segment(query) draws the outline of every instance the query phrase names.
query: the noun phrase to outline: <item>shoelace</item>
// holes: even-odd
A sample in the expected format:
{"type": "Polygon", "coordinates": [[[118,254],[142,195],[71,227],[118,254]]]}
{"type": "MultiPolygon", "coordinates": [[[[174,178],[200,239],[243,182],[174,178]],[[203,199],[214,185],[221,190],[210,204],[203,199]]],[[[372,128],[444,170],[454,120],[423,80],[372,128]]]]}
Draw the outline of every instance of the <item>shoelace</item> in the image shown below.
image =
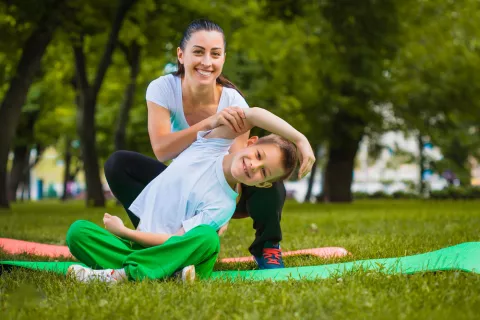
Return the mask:
{"type": "Polygon", "coordinates": [[[281,254],[281,250],[280,249],[272,248],[264,248],[263,252],[263,256],[267,263],[270,264],[280,265],[281,254]]]}
{"type": "Polygon", "coordinates": [[[115,271],[114,269],[110,270],[112,271],[104,270],[104,272],[98,273],[94,273],[90,275],[89,276],[90,280],[92,280],[94,279],[109,282],[114,282],[118,280],[116,276],[115,271]]]}
{"type": "Polygon", "coordinates": [[[117,279],[118,281],[117,276],[114,269],[112,269],[112,271],[107,274],[106,273],[106,278],[110,280],[110,281],[114,280],[112,281],[117,281],[117,279]]]}

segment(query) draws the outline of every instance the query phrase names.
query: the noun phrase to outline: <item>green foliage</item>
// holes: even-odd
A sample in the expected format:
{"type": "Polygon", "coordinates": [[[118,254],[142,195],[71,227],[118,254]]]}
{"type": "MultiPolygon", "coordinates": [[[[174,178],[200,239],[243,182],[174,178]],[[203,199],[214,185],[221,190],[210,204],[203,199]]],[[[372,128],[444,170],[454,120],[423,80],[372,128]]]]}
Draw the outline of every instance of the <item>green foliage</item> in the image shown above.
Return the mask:
{"type": "MultiPolygon", "coordinates": [[[[441,149],[444,159],[434,165],[437,172],[452,169],[466,186],[470,180],[469,157],[479,157],[480,89],[480,57],[479,53],[480,5],[477,0],[339,1],[250,0],[218,1],[191,0],[182,2],[174,1],[138,0],[127,17],[120,33],[119,42],[99,94],[96,113],[98,154],[104,160],[113,150],[114,131],[130,70],[125,50],[135,41],[141,48],[141,68],[127,130],[127,149],[152,155],[147,128],[147,112],[145,104],[145,91],[149,82],[164,74],[166,63],[176,63],[176,49],[185,27],[195,18],[206,17],[218,22],[226,32],[227,56],[224,72],[244,93],[250,105],[267,108],[287,120],[306,135],[315,146],[332,139],[332,130],[339,128],[352,134],[367,135],[370,140],[369,160],[373,161],[385,148],[378,141],[384,131],[393,129],[419,133],[441,149]],[[355,124],[334,121],[339,114],[346,114],[355,124]]],[[[68,1],[71,9],[43,58],[42,68],[29,94],[24,116],[36,109],[39,113],[34,135],[37,142],[45,146],[62,144],[65,139],[77,139],[76,126],[77,117],[75,89],[72,84],[75,74],[72,47],[80,32],[84,35],[88,80],[92,82],[104,48],[117,1],[75,1],[68,1]]],[[[0,1],[0,99],[15,73],[21,46],[42,13],[55,0],[27,1],[0,1]]],[[[395,157],[386,165],[393,168],[402,163],[418,161],[413,156],[395,149],[395,157]]]]}
{"type": "Polygon", "coordinates": [[[421,197],[416,193],[412,191],[396,191],[391,194],[382,191],[378,191],[370,194],[371,193],[361,192],[354,192],[353,195],[354,199],[357,200],[371,199],[380,200],[402,199],[405,200],[420,199],[421,197]]]}
{"type": "MultiPolygon", "coordinates": [[[[429,198],[433,200],[480,200],[480,188],[471,186],[465,187],[458,187],[452,186],[440,190],[436,190],[430,191],[429,198]]],[[[377,200],[381,199],[385,200],[394,199],[420,199],[421,197],[419,194],[412,191],[397,191],[390,194],[382,191],[378,191],[373,193],[359,192],[352,193],[355,200],[371,199],[375,199],[377,200]]]]}
{"type": "Polygon", "coordinates": [[[480,187],[455,187],[451,186],[451,187],[436,191],[431,191],[430,196],[431,199],[440,200],[480,200],[480,187]]]}
{"type": "Polygon", "coordinates": [[[479,45],[477,40],[480,15],[478,0],[463,0],[461,1],[421,1],[418,6],[410,7],[403,25],[403,36],[405,43],[391,66],[392,96],[396,116],[405,120],[404,125],[409,129],[417,129],[424,135],[428,135],[434,144],[442,150],[445,160],[437,164],[439,169],[452,169],[461,179],[463,184],[470,184],[470,168],[467,161],[469,156],[478,155],[480,144],[478,135],[470,134],[478,131],[480,108],[478,96],[480,84],[477,76],[480,64],[479,45]]]}

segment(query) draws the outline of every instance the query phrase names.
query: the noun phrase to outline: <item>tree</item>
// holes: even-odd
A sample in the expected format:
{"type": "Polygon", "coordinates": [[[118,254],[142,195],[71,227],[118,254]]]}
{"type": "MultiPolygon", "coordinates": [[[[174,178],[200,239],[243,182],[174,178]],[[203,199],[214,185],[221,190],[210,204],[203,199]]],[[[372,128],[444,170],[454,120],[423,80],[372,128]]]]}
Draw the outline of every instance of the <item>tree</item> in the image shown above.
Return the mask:
{"type": "Polygon", "coordinates": [[[243,20],[244,26],[235,33],[233,48],[239,52],[238,59],[242,63],[241,50],[245,50],[244,44],[248,43],[248,62],[241,69],[240,79],[244,79],[250,103],[266,106],[306,134],[312,144],[319,145],[328,140],[327,153],[328,160],[324,177],[324,199],[330,201],[351,201],[351,186],[354,161],[360,140],[367,130],[380,130],[382,117],[374,107],[387,100],[385,72],[387,61],[393,58],[399,44],[397,39],[400,12],[403,7],[393,1],[328,1],[318,2],[285,0],[281,1],[267,1],[261,5],[252,6],[251,11],[243,20]]]}
{"type": "Polygon", "coordinates": [[[87,187],[87,193],[86,197],[87,205],[93,204],[93,206],[104,206],[105,202],[102,185],[100,180],[98,158],[96,142],[96,133],[95,114],[98,96],[109,65],[110,66],[113,53],[117,45],[119,33],[126,15],[135,2],[135,0],[119,0],[106,45],[96,71],[93,83],[90,83],[87,73],[87,69],[86,58],[84,49],[85,41],[85,35],[83,30],[80,31],[78,38],[73,41],[73,50],[75,59],[76,73],[76,83],[78,91],[78,106],[80,115],[77,129],[80,140],[87,187]]]}
{"type": "MultiPolygon", "coordinates": [[[[31,147],[35,145],[34,134],[34,127],[39,115],[39,110],[36,108],[24,113],[17,128],[17,134],[14,143],[13,153],[14,157],[11,171],[8,180],[8,200],[15,202],[17,189],[20,183],[27,181],[26,177],[29,177],[30,167],[30,155],[31,147]]],[[[37,151],[37,160],[40,155],[37,151]]]]}
{"type": "Polygon", "coordinates": [[[124,53],[130,69],[130,73],[127,86],[126,85],[124,96],[120,106],[115,133],[114,144],[115,142],[115,150],[126,150],[126,128],[128,123],[129,113],[134,101],[137,78],[140,71],[140,56],[141,48],[137,41],[133,41],[128,47],[124,45],[121,46],[122,50],[124,53]]]}
{"type": "Polygon", "coordinates": [[[60,21],[59,17],[63,16],[65,9],[63,0],[51,0],[41,4],[41,15],[34,15],[38,19],[34,19],[35,26],[24,43],[21,49],[22,53],[17,65],[15,74],[10,81],[8,89],[4,96],[0,106],[0,207],[9,207],[9,203],[6,190],[7,172],[6,167],[7,165],[8,155],[19,119],[21,113],[21,109],[25,101],[30,86],[40,66],[41,59],[47,47],[53,36],[54,32],[60,21]],[[49,10],[45,4],[49,4],[49,10]]]}
{"type": "MultiPolygon", "coordinates": [[[[334,106],[331,114],[332,118],[329,124],[328,143],[328,161],[325,173],[325,185],[324,200],[335,202],[352,202],[351,186],[353,177],[354,162],[359,144],[366,131],[367,126],[374,127],[381,123],[381,116],[375,111],[374,107],[384,102],[386,98],[384,94],[387,90],[384,73],[386,69],[385,62],[393,58],[399,45],[399,31],[401,7],[398,1],[370,1],[328,1],[323,9],[324,18],[329,22],[332,30],[332,40],[337,50],[337,59],[340,72],[335,75],[338,80],[332,81],[333,75],[325,78],[326,84],[338,98],[332,101],[334,106]]],[[[402,6],[408,5],[402,2],[402,6]]]]}
{"type": "Polygon", "coordinates": [[[404,121],[403,130],[418,130],[419,141],[428,136],[432,143],[441,149],[444,159],[434,164],[435,168],[440,174],[447,169],[455,172],[465,186],[470,184],[469,156],[478,156],[480,142],[476,133],[479,129],[480,106],[478,95],[480,84],[477,76],[480,62],[479,47],[473,39],[477,38],[480,17],[478,1],[464,0],[455,2],[447,1],[425,1],[416,7],[412,7],[404,22],[404,45],[390,67],[391,72],[392,94],[391,98],[396,116],[404,121]]]}

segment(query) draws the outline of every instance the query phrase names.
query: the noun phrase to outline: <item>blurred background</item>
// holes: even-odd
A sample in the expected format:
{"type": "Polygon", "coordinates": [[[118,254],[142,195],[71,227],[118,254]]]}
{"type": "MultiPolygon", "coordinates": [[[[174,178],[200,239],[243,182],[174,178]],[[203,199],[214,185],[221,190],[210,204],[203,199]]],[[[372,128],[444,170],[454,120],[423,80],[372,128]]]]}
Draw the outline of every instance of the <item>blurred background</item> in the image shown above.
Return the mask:
{"type": "Polygon", "coordinates": [[[306,135],[317,153],[317,163],[311,174],[301,181],[288,181],[286,185],[289,196],[301,202],[348,202],[361,198],[387,198],[480,199],[480,19],[480,0],[241,0],[164,0],[0,0],[0,207],[8,208],[15,201],[39,201],[43,199],[84,199],[87,206],[102,206],[112,197],[103,174],[103,163],[113,151],[123,149],[136,151],[153,157],[148,135],[145,93],[148,83],[158,77],[176,70],[176,50],[185,27],[196,18],[212,19],[224,29],[227,42],[227,57],[223,73],[241,89],[250,106],[266,108],[288,121],[306,135]]]}

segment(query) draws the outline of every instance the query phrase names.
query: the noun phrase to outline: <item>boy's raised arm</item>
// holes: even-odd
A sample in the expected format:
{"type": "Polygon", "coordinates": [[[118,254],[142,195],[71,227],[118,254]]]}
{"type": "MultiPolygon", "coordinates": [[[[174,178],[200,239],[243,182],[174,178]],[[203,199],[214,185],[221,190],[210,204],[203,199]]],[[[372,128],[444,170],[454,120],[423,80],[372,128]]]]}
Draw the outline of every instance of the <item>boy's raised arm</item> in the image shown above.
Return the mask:
{"type": "Polygon", "coordinates": [[[284,120],[270,112],[261,108],[250,108],[252,109],[245,110],[246,122],[252,125],[281,136],[293,142],[297,147],[300,158],[300,163],[299,178],[302,178],[310,172],[315,160],[314,153],[307,138],[301,133],[284,120]]]}
{"type": "MultiPolygon", "coordinates": [[[[246,117],[244,131],[246,132],[255,126],[281,136],[293,142],[297,147],[299,154],[301,163],[299,173],[299,178],[302,178],[311,171],[311,169],[315,161],[314,153],[307,138],[301,133],[284,120],[270,112],[261,108],[256,107],[243,110],[246,117]]],[[[245,132],[236,132],[225,126],[221,126],[212,130],[212,131],[206,138],[220,138],[233,139],[245,132]]]]}
{"type": "MultiPolygon", "coordinates": [[[[301,179],[306,176],[312,169],[312,167],[315,162],[315,156],[308,140],[303,134],[293,127],[287,122],[281,118],[266,110],[261,108],[252,108],[248,109],[244,109],[243,111],[245,115],[245,126],[244,131],[246,132],[254,127],[258,127],[279,135],[293,142],[297,147],[300,158],[300,169],[297,176],[301,179]]],[[[207,138],[216,138],[233,139],[245,132],[236,132],[226,126],[221,126],[214,129],[208,134],[207,138]]]]}
{"type": "Polygon", "coordinates": [[[255,107],[244,111],[246,118],[247,122],[253,127],[258,127],[268,131],[272,133],[277,134],[287,139],[296,144],[306,141],[308,142],[305,136],[297,130],[284,120],[270,112],[264,109],[255,107]]]}

